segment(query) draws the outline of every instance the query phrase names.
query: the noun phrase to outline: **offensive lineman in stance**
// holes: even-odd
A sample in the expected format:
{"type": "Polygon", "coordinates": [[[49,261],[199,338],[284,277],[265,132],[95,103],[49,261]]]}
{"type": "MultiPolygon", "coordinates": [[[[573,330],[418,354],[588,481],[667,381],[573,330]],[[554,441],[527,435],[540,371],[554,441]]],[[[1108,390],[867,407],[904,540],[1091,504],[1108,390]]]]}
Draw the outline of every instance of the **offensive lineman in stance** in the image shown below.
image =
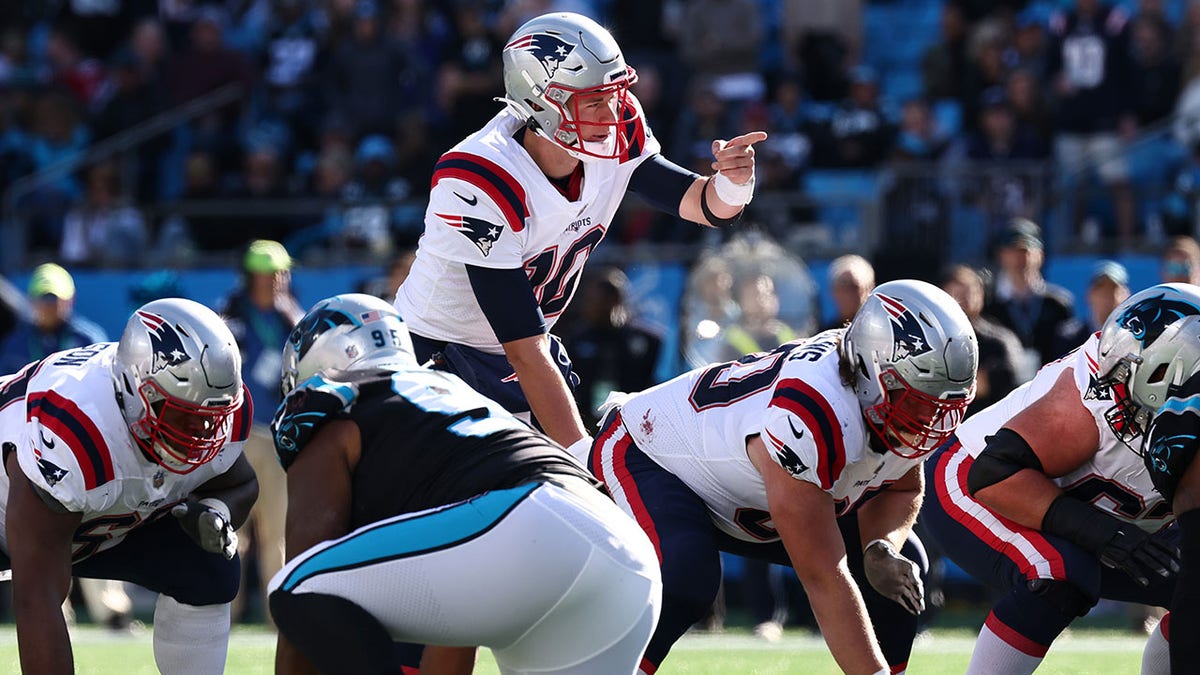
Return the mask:
{"type": "Polygon", "coordinates": [[[223,673],[230,626],[230,605],[241,580],[235,529],[243,523],[257,495],[256,476],[241,451],[251,426],[252,404],[242,382],[240,353],[232,335],[214,311],[187,299],[162,299],[136,309],[118,343],[104,342],[52,354],[0,380],[0,442],[6,471],[0,475],[0,496],[6,529],[0,529],[0,566],[12,568],[14,605],[22,671],[33,673],[74,673],[68,631],[60,608],[73,576],[130,581],[160,593],[154,612],[154,657],[161,673],[223,673]]]}
{"type": "Polygon", "coordinates": [[[607,412],[588,463],[621,505],[637,519],[656,547],[663,572],[663,613],[640,670],[655,673],[675,641],[704,614],[718,592],[721,550],[792,566],[803,585],[828,646],[843,671],[854,674],[904,672],[923,606],[924,551],[911,529],[922,499],[922,458],[953,433],[973,395],[978,357],[976,338],[967,318],[948,294],[922,281],[895,281],[876,287],[847,328],[831,330],[734,361],[701,368],[632,396],[607,412]]]}
{"type": "Polygon", "coordinates": [[[426,644],[421,671],[471,673],[477,644],[491,647],[503,673],[633,674],[658,618],[662,584],[651,544],[636,523],[600,492],[596,483],[564,450],[449,374],[419,367],[404,324],[392,306],[372,296],[348,293],[319,302],[297,326],[284,349],[283,390],[288,393],[274,421],[278,455],[288,472],[287,563],[270,583],[270,607],[281,634],[276,669],[291,674],[312,665],[324,673],[400,672],[393,639],[426,644]]]}
{"type": "MultiPolygon", "coordinates": [[[[1170,607],[1177,579],[1179,528],[1171,526],[1174,516],[1169,499],[1155,490],[1155,483],[1138,452],[1151,416],[1166,397],[1167,385],[1183,381],[1176,361],[1176,335],[1186,319],[1200,314],[1200,289],[1189,284],[1162,284],[1133,294],[1112,312],[1100,331],[1071,353],[1042,367],[1035,378],[990,407],[972,416],[926,466],[932,498],[926,501],[922,520],[949,557],[980,581],[1005,592],[984,622],[967,673],[1029,674],[1036,669],[1055,638],[1077,617],[1085,614],[1102,598],[1170,607]]],[[[1142,673],[1164,673],[1168,666],[1169,619],[1164,619],[1146,644],[1142,673]]]]}
{"type": "Polygon", "coordinates": [[[538,16],[517,29],[502,51],[506,109],[441,157],[435,168],[423,235],[410,274],[397,293],[395,304],[410,328],[418,360],[455,373],[475,389],[514,413],[533,418],[548,436],[582,458],[591,445],[570,392],[577,380],[562,344],[549,332],[572,298],[589,255],[603,239],[627,190],[634,191],[657,209],[701,225],[724,226],[735,221],[754,193],[754,145],[767,137],[761,130],[713,143],[713,177],[701,177],[665,159],[630,88],[638,79],[610,33],[589,18],[569,12],[538,16]]]}

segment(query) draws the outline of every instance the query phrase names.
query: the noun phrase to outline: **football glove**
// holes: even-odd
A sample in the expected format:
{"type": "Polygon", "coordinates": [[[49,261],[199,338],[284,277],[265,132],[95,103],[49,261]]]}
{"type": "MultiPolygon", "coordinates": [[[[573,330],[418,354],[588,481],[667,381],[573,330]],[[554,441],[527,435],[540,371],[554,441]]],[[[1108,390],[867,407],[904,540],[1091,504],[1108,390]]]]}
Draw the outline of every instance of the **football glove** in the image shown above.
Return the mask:
{"type": "Polygon", "coordinates": [[[1098,557],[1103,565],[1124,571],[1143,586],[1148,586],[1151,574],[1166,577],[1179,571],[1179,552],[1172,546],[1147,534],[1135,525],[1124,522],[1083,502],[1063,494],[1054,499],[1043,518],[1043,531],[1071,541],[1098,557]]]}
{"type": "Polygon", "coordinates": [[[872,587],[882,595],[898,603],[912,614],[919,615],[925,608],[923,584],[920,577],[920,569],[917,563],[900,554],[889,541],[882,539],[877,539],[869,544],[863,553],[865,574],[872,587]]]}
{"type": "Polygon", "coordinates": [[[238,537],[232,524],[228,507],[220,500],[212,498],[199,499],[190,495],[187,500],[173,506],[170,513],[178,519],[182,528],[203,550],[223,555],[226,560],[232,559],[238,548],[238,537]]]}
{"type": "Polygon", "coordinates": [[[331,418],[348,411],[356,400],[359,393],[357,384],[334,381],[318,374],[306,379],[287,395],[278,408],[271,425],[277,456],[285,471],[294,460],[297,454],[313,436],[322,424],[331,418]]]}

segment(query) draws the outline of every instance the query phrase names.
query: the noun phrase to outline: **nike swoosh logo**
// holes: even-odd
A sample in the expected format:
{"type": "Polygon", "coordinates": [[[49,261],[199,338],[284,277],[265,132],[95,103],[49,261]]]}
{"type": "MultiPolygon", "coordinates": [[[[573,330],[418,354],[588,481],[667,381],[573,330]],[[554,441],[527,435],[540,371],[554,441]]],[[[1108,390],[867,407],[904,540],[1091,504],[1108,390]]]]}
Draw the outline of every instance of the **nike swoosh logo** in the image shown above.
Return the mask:
{"type": "Polygon", "coordinates": [[[792,420],[789,416],[787,420],[793,434],[797,439],[803,438],[804,433],[804,429],[797,429],[792,420]]]}
{"type": "Polygon", "coordinates": [[[469,198],[463,196],[457,192],[453,192],[454,195],[466,203],[471,206],[475,206],[478,200],[476,196],[473,195],[469,198]]]}
{"type": "Polygon", "coordinates": [[[40,436],[44,446],[48,449],[52,449],[55,447],[55,443],[53,439],[47,438],[44,431],[39,429],[40,436]]]}

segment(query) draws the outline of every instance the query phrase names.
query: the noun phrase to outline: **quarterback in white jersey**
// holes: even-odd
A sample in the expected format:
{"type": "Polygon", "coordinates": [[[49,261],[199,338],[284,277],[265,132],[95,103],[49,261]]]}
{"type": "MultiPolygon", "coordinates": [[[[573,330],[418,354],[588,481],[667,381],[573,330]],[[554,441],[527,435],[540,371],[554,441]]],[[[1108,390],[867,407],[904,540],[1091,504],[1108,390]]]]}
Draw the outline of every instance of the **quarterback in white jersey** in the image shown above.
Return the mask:
{"type": "Polygon", "coordinates": [[[255,477],[241,451],[251,423],[252,403],[241,381],[239,352],[228,330],[212,310],[186,300],[172,299],[151,302],[133,313],[119,343],[106,342],[52,354],[0,380],[0,435],[6,472],[0,476],[0,565],[11,567],[16,599],[15,608],[22,668],[31,672],[70,672],[73,659],[60,607],[73,576],[131,581],[162,593],[155,611],[155,656],[161,671],[219,673],[223,669],[229,625],[229,603],[237,591],[240,570],[233,529],[242,523],[257,492],[255,477]]]}
{"type": "Polygon", "coordinates": [[[904,670],[924,601],[921,578],[924,554],[911,528],[921,501],[922,458],[954,431],[972,397],[978,359],[975,335],[964,313],[944,291],[919,281],[896,281],[877,286],[846,329],[833,330],[734,361],[697,369],[626,399],[607,414],[589,457],[589,468],[645,529],[658,552],[663,571],[664,603],[662,616],[643,663],[643,673],[655,672],[673,643],[702,616],[715,596],[720,579],[719,550],[793,566],[805,587],[823,634],[841,669],[857,674],[904,670]]]}
{"type": "MultiPolygon", "coordinates": [[[[1131,397],[1132,390],[1166,386],[1167,369],[1149,366],[1147,360],[1171,340],[1170,327],[1182,318],[1200,313],[1200,289],[1186,284],[1164,284],[1134,294],[1113,311],[1100,331],[1071,353],[1043,367],[1032,380],[964,422],[953,439],[937,452],[927,466],[928,483],[935,498],[927,500],[922,520],[949,557],[983,582],[1006,592],[985,621],[968,672],[1030,673],[1035,669],[1057,635],[1102,598],[1169,606],[1178,569],[1176,545],[1178,533],[1170,503],[1155,489],[1153,478],[1138,450],[1153,409],[1138,406],[1131,397]]],[[[1165,640],[1150,640],[1146,658],[1148,664],[1166,664],[1165,640]]],[[[1161,391],[1152,390],[1159,405],[1166,400],[1161,391]]]]}
{"type": "Polygon", "coordinates": [[[513,413],[531,415],[552,439],[582,455],[590,443],[569,390],[578,382],[560,342],[547,334],[574,294],[587,259],[605,235],[627,190],[635,191],[656,208],[702,225],[717,226],[733,223],[754,194],[754,144],[767,138],[763,131],[713,143],[713,177],[700,177],[664,159],[630,88],[637,75],[626,63],[615,40],[602,26],[579,14],[559,13],[535,17],[516,31],[502,51],[507,107],[480,130],[443,155],[435,168],[422,238],[409,276],[399,289],[394,303],[410,327],[418,359],[453,372],[513,413]]]}

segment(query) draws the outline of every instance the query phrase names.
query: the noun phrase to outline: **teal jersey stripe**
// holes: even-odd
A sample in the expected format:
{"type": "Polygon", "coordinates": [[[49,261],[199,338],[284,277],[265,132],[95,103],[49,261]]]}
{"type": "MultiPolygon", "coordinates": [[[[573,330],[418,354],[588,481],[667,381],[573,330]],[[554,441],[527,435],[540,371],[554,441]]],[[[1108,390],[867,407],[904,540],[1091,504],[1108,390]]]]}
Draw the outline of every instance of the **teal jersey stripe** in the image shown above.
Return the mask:
{"type": "Polygon", "coordinates": [[[1190,410],[1200,412],[1200,395],[1194,395],[1183,399],[1177,398],[1169,398],[1165,404],[1160,408],[1159,412],[1165,412],[1184,413],[1190,410]]]}
{"type": "Polygon", "coordinates": [[[489,529],[541,484],[532,483],[513,488],[489,492],[472,499],[422,516],[371,526],[312,556],[294,569],[281,586],[283,591],[290,591],[305,580],[319,574],[366,565],[448,547],[476,537],[489,529]]]}

